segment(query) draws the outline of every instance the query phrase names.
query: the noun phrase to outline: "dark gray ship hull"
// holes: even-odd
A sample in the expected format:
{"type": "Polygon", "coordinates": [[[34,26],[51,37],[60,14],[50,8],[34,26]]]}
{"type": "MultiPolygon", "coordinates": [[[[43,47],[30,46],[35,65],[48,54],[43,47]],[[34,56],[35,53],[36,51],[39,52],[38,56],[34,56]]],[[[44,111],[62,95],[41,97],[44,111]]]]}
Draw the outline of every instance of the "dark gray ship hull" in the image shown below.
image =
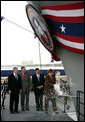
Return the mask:
{"type": "MultiPolygon", "coordinates": [[[[68,76],[68,78],[70,77],[75,87],[76,92],[78,90],[84,91],[84,55],[79,54],[71,52],[61,47],[58,47],[57,50],[58,53],[60,58],[63,62],[67,76],[68,76]]],[[[41,6],[52,5],[60,5],[74,3],[79,2],[81,1],[28,1],[28,4],[30,4],[36,8],[41,15],[42,17],[41,6]]]]}
{"type": "MultiPolygon", "coordinates": [[[[69,81],[70,81],[72,87],[71,88],[73,89],[71,89],[74,95],[76,96],[76,94],[78,90],[83,91],[84,91],[84,55],[72,52],[65,49],[59,46],[57,48],[57,52],[59,56],[63,63],[65,70],[67,76],[69,81]]],[[[53,5],[60,5],[74,3],[81,2],[79,1],[28,1],[28,4],[32,5],[38,12],[42,18],[42,13],[41,6],[45,6],[48,5],[46,6],[53,5]]],[[[46,23],[47,25],[49,24],[47,23],[46,23]]]]}

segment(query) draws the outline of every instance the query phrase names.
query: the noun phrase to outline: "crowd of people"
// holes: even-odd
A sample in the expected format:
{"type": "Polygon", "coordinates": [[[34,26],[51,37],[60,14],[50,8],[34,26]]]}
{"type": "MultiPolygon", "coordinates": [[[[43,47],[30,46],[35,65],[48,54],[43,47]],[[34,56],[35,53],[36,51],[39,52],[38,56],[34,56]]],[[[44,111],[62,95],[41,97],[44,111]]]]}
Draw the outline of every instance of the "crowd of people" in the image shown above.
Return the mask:
{"type": "Polygon", "coordinates": [[[21,68],[21,73],[18,73],[18,68],[16,67],[13,68],[13,72],[8,78],[8,92],[10,95],[10,104],[9,109],[10,107],[10,112],[11,114],[15,113],[19,113],[18,109],[19,99],[19,94],[20,92],[21,103],[21,107],[22,111],[28,110],[29,112],[29,94],[32,88],[33,88],[34,93],[35,97],[36,107],[36,111],[45,111],[46,115],[48,113],[49,101],[53,102],[52,103],[53,111],[54,109],[55,113],[59,113],[58,112],[56,104],[56,96],[54,86],[56,82],[56,80],[52,69],[49,69],[47,75],[46,74],[45,78],[43,74],[40,74],[40,72],[39,68],[36,68],[35,71],[35,75],[32,76],[32,80],[29,73],[30,72],[27,72],[25,67],[23,65],[21,68]],[[44,108],[43,105],[43,95],[45,95],[44,104],[44,108]],[[25,106],[25,102],[26,100],[26,104],[25,106]]]}

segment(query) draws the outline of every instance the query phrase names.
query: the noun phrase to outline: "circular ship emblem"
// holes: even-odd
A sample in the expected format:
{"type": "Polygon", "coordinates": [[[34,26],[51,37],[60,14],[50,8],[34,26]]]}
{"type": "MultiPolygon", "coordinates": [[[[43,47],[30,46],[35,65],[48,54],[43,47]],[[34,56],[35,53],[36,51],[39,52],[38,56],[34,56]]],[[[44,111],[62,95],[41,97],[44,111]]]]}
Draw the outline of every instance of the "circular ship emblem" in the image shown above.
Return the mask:
{"type": "Polygon", "coordinates": [[[54,50],[54,46],[52,38],[50,34],[47,26],[43,18],[33,6],[28,4],[26,7],[26,11],[28,19],[37,37],[38,37],[41,42],[45,47],[46,48],[51,52],[55,51],[54,50]]]}

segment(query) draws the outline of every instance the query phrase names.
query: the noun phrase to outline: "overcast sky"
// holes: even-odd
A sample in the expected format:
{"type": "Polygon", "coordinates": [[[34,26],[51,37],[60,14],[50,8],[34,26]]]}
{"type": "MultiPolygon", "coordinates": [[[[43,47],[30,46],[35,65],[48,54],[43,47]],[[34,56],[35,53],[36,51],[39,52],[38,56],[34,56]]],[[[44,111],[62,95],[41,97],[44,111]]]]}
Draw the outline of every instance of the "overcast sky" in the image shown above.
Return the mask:
{"type": "MultiPolygon", "coordinates": [[[[29,33],[29,32],[22,29],[10,23],[5,20],[4,19],[1,23],[1,65],[14,65],[18,64],[21,65],[22,63],[22,61],[29,61],[33,60],[34,63],[39,63],[39,55],[38,40],[37,38],[35,39],[33,34],[29,33]]],[[[5,18],[14,22],[28,29],[33,32],[33,31],[29,23],[26,15],[25,6],[28,3],[25,1],[1,1],[1,15],[5,17],[5,18]]],[[[51,63],[51,57],[50,53],[46,50],[42,44],[40,44],[41,50],[41,61],[43,64],[47,63],[51,63]]]]}

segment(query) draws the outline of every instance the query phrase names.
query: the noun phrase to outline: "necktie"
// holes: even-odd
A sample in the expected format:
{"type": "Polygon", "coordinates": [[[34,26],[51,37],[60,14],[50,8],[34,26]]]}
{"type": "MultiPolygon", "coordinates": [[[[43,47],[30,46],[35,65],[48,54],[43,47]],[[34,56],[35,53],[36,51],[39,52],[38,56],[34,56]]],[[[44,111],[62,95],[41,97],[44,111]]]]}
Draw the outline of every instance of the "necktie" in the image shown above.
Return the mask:
{"type": "Polygon", "coordinates": [[[38,74],[38,82],[40,80],[40,76],[38,74]]]}
{"type": "Polygon", "coordinates": [[[18,76],[16,74],[15,76],[16,80],[18,80],[18,76]]]}
{"type": "Polygon", "coordinates": [[[25,79],[25,72],[24,74],[24,81],[25,79]]]}

